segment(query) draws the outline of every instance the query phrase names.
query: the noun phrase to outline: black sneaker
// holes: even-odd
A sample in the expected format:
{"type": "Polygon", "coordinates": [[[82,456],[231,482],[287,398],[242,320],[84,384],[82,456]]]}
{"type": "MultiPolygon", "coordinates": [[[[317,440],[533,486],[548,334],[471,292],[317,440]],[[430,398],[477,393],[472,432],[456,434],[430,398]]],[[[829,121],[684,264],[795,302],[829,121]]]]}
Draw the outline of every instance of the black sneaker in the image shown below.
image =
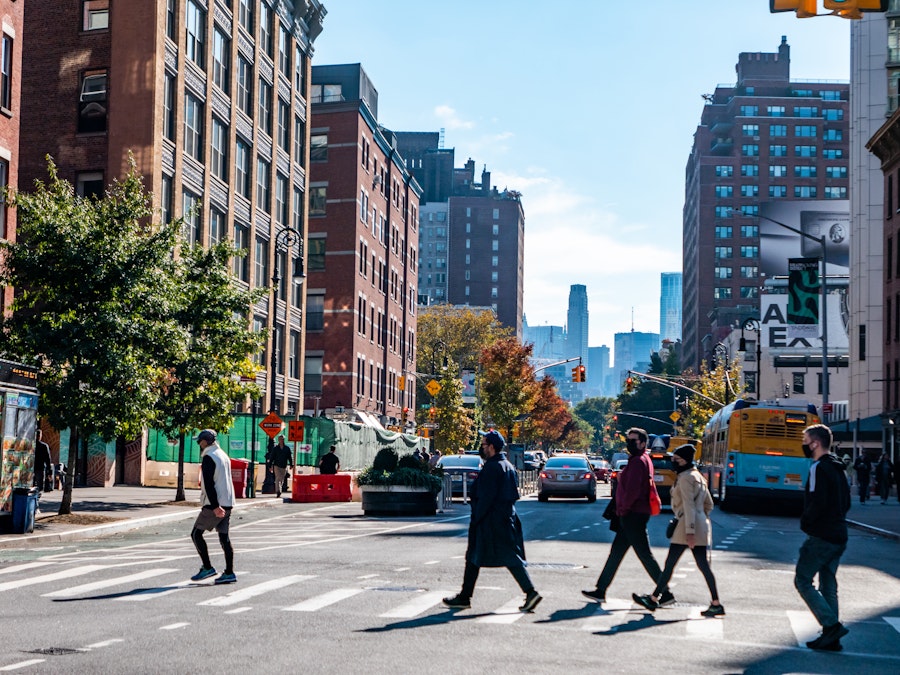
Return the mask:
{"type": "Polygon", "coordinates": [[[518,608],[522,612],[532,612],[537,605],[541,602],[542,596],[535,590],[531,590],[526,595],[524,604],[518,608]]]}
{"type": "Polygon", "coordinates": [[[843,650],[843,646],[841,645],[840,641],[837,641],[830,644],[831,645],[824,646],[819,649],[822,651],[828,651],[839,652],[843,650]]]}
{"type": "Polygon", "coordinates": [[[725,616],[725,612],[724,608],[721,604],[717,605],[713,605],[711,604],[707,610],[701,612],[701,616],[708,617],[725,616]]]}
{"type": "Polygon", "coordinates": [[[218,577],[217,577],[214,583],[217,585],[237,583],[236,575],[232,572],[224,572],[218,577]]]}
{"type": "Polygon", "coordinates": [[[676,602],[674,595],[668,590],[662,593],[659,598],[658,605],[662,607],[666,607],[675,604],[676,602]]]}
{"type": "Polygon", "coordinates": [[[634,602],[642,606],[646,609],[652,612],[656,610],[660,606],[658,602],[653,600],[650,595],[639,595],[633,592],[632,597],[634,602]]]}
{"type": "Polygon", "coordinates": [[[191,577],[191,581],[200,581],[208,578],[215,575],[217,573],[215,568],[211,567],[207,568],[201,567],[197,573],[191,577]]]}
{"type": "Polygon", "coordinates": [[[601,603],[605,602],[605,593],[597,589],[589,590],[591,591],[585,590],[581,591],[582,595],[592,601],[597,603],[601,603]]]}
{"type": "Polygon", "coordinates": [[[443,604],[447,607],[453,609],[466,609],[471,607],[470,601],[471,600],[460,595],[449,597],[443,599],[443,604]]]}
{"type": "Polygon", "coordinates": [[[844,636],[850,633],[848,629],[839,622],[823,628],[822,634],[817,638],[806,643],[809,648],[816,650],[828,650],[844,636]]]}

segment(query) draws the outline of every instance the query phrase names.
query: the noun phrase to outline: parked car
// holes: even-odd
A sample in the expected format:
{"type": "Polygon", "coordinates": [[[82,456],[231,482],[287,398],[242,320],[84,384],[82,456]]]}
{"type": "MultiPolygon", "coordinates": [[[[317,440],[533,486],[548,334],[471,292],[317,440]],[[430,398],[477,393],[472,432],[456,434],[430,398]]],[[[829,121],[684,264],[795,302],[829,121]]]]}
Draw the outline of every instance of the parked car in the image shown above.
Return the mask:
{"type": "Polygon", "coordinates": [[[560,496],[564,497],[579,496],[586,497],[590,503],[596,501],[596,488],[597,480],[592,467],[586,455],[569,454],[565,455],[556,455],[548,459],[539,475],[538,482],[538,500],[545,503],[550,496],[560,496]]]}
{"type": "Polygon", "coordinates": [[[468,454],[460,455],[443,455],[438,462],[438,466],[442,468],[445,475],[451,476],[452,490],[452,496],[462,496],[464,481],[465,481],[467,496],[471,491],[472,485],[482,468],[483,462],[480,456],[468,454]]]}
{"type": "Polygon", "coordinates": [[[603,459],[591,459],[590,461],[596,477],[598,481],[605,483],[609,483],[610,479],[611,468],[610,463],[603,459]]]}
{"type": "Polygon", "coordinates": [[[524,452],[524,470],[539,470],[543,467],[543,463],[535,452],[524,452]]]}
{"type": "Polygon", "coordinates": [[[618,477],[621,472],[628,463],[628,459],[620,459],[614,462],[612,471],[610,473],[611,497],[614,497],[617,487],[618,477]]]}

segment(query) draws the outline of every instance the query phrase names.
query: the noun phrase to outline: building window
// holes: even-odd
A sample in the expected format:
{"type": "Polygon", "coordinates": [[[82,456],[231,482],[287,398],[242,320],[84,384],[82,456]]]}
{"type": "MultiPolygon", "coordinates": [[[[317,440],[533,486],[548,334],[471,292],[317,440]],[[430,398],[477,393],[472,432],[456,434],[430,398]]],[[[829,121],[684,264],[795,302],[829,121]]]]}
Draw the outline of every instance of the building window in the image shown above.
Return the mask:
{"type": "Polygon", "coordinates": [[[238,139],[235,145],[235,187],[240,195],[249,200],[251,193],[250,158],[250,146],[242,140],[238,139]]]}
{"type": "Polygon", "coordinates": [[[759,185],[741,185],[741,196],[746,197],[754,197],[758,196],[759,192],[759,185]]]}
{"type": "Polygon", "coordinates": [[[769,177],[787,177],[787,166],[783,165],[769,165],[769,177]]]}
{"type": "Polygon", "coordinates": [[[288,193],[288,178],[276,170],[275,191],[275,218],[277,223],[282,226],[288,225],[289,214],[288,193]]]}
{"type": "Polygon", "coordinates": [[[758,124],[743,124],[742,127],[742,135],[747,136],[759,136],[759,128],[758,124]]]}
{"type": "Polygon", "coordinates": [[[269,283],[268,265],[269,259],[269,242],[257,236],[255,243],[254,268],[254,285],[259,288],[263,288],[268,287],[269,283]]]}
{"type": "Polygon", "coordinates": [[[733,176],[733,166],[729,165],[717,165],[715,168],[715,175],[718,177],[729,177],[733,176]]]}
{"type": "Polygon", "coordinates": [[[310,138],[310,161],[327,161],[328,157],[328,138],[327,134],[312,134],[310,138]]]}
{"type": "Polygon", "coordinates": [[[257,165],[257,200],[256,207],[263,210],[267,213],[271,213],[271,167],[269,163],[261,158],[258,158],[257,165]]]}
{"type": "Polygon", "coordinates": [[[824,109],[822,114],[824,119],[828,121],[840,121],[844,119],[844,113],[843,109],[824,109]]]}
{"type": "Polygon", "coordinates": [[[307,293],[306,327],[308,331],[322,331],[324,328],[324,293],[307,293]]]}
{"type": "Polygon", "coordinates": [[[729,287],[714,287],[714,299],[719,300],[725,299],[729,299],[733,297],[732,293],[732,289],[729,287]]]}
{"type": "Polygon", "coordinates": [[[794,107],[794,117],[800,117],[805,118],[818,117],[818,107],[800,106],[798,107],[794,107]]]}
{"type": "Polygon", "coordinates": [[[759,174],[759,164],[742,164],[741,169],[741,175],[749,177],[757,177],[759,174]]]}
{"type": "Polygon", "coordinates": [[[226,94],[230,94],[230,68],[231,46],[230,39],[220,29],[216,28],[214,32],[214,36],[212,58],[212,66],[213,82],[226,94]]]}
{"type": "Polygon", "coordinates": [[[827,166],[826,169],[826,177],[833,179],[847,179],[847,167],[843,166],[827,166]]]}
{"type": "Polygon", "coordinates": [[[847,187],[827,186],[824,189],[824,197],[827,199],[847,199],[847,187]]]}
{"type": "Polygon", "coordinates": [[[805,393],[805,373],[800,372],[796,372],[792,374],[792,389],[793,393],[801,394],[805,393]]]}
{"type": "Polygon", "coordinates": [[[228,181],[228,130],[224,123],[213,117],[211,128],[211,173],[218,178],[226,182],[228,181]]]}
{"type": "Polygon", "coordinates": [[[185,28],[186,28],[186,39],[185,50],[188,58],[201,68],[205,67],[205,47],[206,25],[206,14],[203,8],[194,0],[188,0],[187,4],[185,28]]]}
{"type": "Polygon", "coordinates": [[[288,370],[288,376],[294,379],[299,379],[300,336],[299,332],[291,330],[289,337],[288,370]]]}
{"type": "Polygon", "coordinates": [[[2,44],[0,44],[0,107],[6,110],[12,110],[12,85],[13,63],[13,53],[14,39],[9,35],[3,32],[2,39],[2,44]]]}
{"type": "Polygon", "coordinates": [[[325,253],[326,249],[326,239],[323,237],[309,238],[307,249],[307,266],[310,271],[325,271],[326,259],[325,253]]]}
{"type": "Polygon", "coordinates": [[[731,207],[725,206],[715,206],[715,218],[730,218],[732,215],[732,211],[731,207]]]}
{"type": "Polygon", "coordinates": [[[787,125],[779,124],[774,124],[769,126],[769,133],[771,137],[787,137],[787,125]]]}
{"type": "Polygon", "coordinates": [[[759,112],[759,107],[756,105],[741,105],[740,108],[740,116],[745,116],[749,117],[758,116],[759,112]]]}
{"type": "Polygon", "coordinates": [[[251,35],[253,35],[254,23],[254,14],[253,12],[255,0],[238,0],[238,17],[240,25],[251,35]]]}
{"type": "Polygon", "coordinates": [[[740,272],[741,278],[758,278],[759,274],[758,270],[758,266],[740,266],[740,272]]]}
{"type": "Polygon", "coordinates": [[[290,153],[290,119],[291,121],[290,105],[278,98],[278,116],[277,139],[278,146],[286,153],[290,153]]]}
{"type": "Polygon", "coordinates": [[[104,191],[104,177],[102,172],[83,172],[76,175],[76,194],[81,197],[94,198],[99,199],[103,197],[104,191]]]}
{"type": "Polygon", "coordinates": [[[273,34],[272,30],[273,14],[272,8],[264,1],[260,3],[259,24],[259,48],[263,51],[271,58],[273,54],[273,34]]]}
{"type": "Polygon", "coordinates": [[[787,190],[786,186],[782,185],[769,185],[769,197],[775,198],[784,197],[786,196],[787,190]]]}
{"type": "Polygon", "coordinates": [[[234,274],[238,279],[246,283],[249,282],[249,227],[236,222],[234,226],[234,247],[237,251],[242,252],[242,255],[235,256],[233,260],[234,274]]]}
{"type": "Polygon", "coordinates": [[[290,81],[291,76],[291,44],[290,35],[283,25],[279,25],[279,68],[282,75],[290,81]]]}
{"type": "Polygon", "coordinates": [[[166,72],[164,78],[164,94],[163,105],[164,109],[163,122],[163,129],[164,137],[174,143],[176,139],[175,118],[175,103],[176,87],[175,76],[166,72]]]}
{"type": "Polygon", "coordinates": [[[758,287],[754,286],[742,286],[740,289],[740,298],[758,298],[758,287]]]}
{"type": "Polygon", "coordinates": [[[817,188],[814,186],[794,186],[794,198],[816,198],[817,194],[817,188]]]}
{"type": "Polygon", "coordinates": [[[758,216],[759,210],[759,205],[741,205],[741,212],[743,216],[749,216],[753,217],[758,216]]]}
{"type": "Polygon", "coordinates": [[[237,106],[247,117],[252,117],[253,107],[252,85],[253,81],[253,71],[251,63],[241,56],[238,56],[237,83],[237,106]]]}
{"type": "Polygon", "coordinates": [[[769,152],[770,156],[775,157],[783,157],[787,156],[788,150],[786,145],[769,145],[769,152]]]}
{"type": "Polygon", "coordinates": [[[303,192],[298,188],[293,188],[292,215],[292,227],[299,232],[302,232],[303,228],[303,192]]]}
{"type": "Polygon", "coordinates": [[[304,122],[300,118],[296,117],[294,119],[294,136],[293,140],[294,156],[294,162],[302,166],[305,162],[304,152],[305,130],[304,122]]]}
{"type": "Polygon", "coordinates": [[[305,56],[300,45],[298,43],[295,47],[294,70],[294,85],[297,92],[298,93],[305,98],[306,94],[305,87],[306,61],[305,56]]]}
{"type": "Polygon", "coordinates": [[[324,185],[317,187],[311,187],[309,197],[309,216],[324,216],[326,213],[326,193],[327,189],[324,185]]]}
{"type": "Polygon", "coordinates": [[[785,106],[767,106],[767,115],[771,117],[783,117],[785,114],[785,106]]]}
{"type": "Polygon", "coordinates": [[[755,238],[759,236],[758,225],[741,225],[741,236],[745,238],[755,238]]]}
{"type": "Polygon", "coordinates": [[[107,70],[93,70],[84,72],[82,79],[79,106],[78,132],[85,133],[102,132],[106,131],[108,110],[107,101],[107,70]]]}
{"type": "Polygon", "coordinates": [[[186,154],[201,162],[203,161],[203,140],[204,120],[203,103],[190,93],[185,93],[185,102],[184,141],[184,150],[186,154]]]}
{"type": "Polygon", "coordinates": [[[800,157],[817,157],[817,146],[813,145],[796,145],[795,148],[795,156],[800,157]]]}
{"type": "Polygon", "coordinates": [[[176,23],[175,0],[166,0],[166,34],[168,38],[174,41],[177,41],[176,32],[176,23]]]}
{"type": "Polygon", "coordinates": [[[715,226],[715,239],[727,239],[733,237],[733,230],[732,226],[715,226]]]}
{"type": "Polygon", "coordinates": [[[759,247],[755,245],[751,245],[747,246],[741,246],[741,257],[746,258],[758,258],[759,254],[759,247]]]}
{"type": "Polygon", "coordinates": [[[716,198],[728,198],[733,196],[733,186],[725,185],[717,185],[714,187],[715,193],[716,198]]]}
{"type": "Polygon", "coordinates": [[[82,27],[84,31],[100,30],[108,28],[109,16],[109,0],[86,0],[82,3],[83,13],[83,23],[82,27]]]}
{"type": "Polygon", "coordinates": [[[759,156],[759,145],[755,144],[743,144],[742,147],[742,156],[759,156]]]}
{"type": "Polygon", "coordinates": [[[499,257],[497,256],[492,256],[491,261],[492,268],[493,267],[498,267],[499,265],[499,257]]]}
{"type": "Polygon", "coordinates": [[[214,246],[222,242],[225,238],[226,214],[213,206],[210,210],[209,245],[214,246]]]}
{"type": "Polygon", "coordinates": [[[187,190],[183,190],[183,234],[189,245],[194,246],[199,245],[202,225],[202,218],[200,202],[200,197],[187,190]]]}
{"type": "Polygon", "coordinates": [[[823,150],[822,157],[827,160],[839,159],[843,158],[843,149],[827,149],[827,148],[823,150]]]}
{"type": "Polygon", "coordinates": [[[729,267],[714,267],[714,278],[719,279],[731,279],[733,275],[733,268],[729,267]]]}
{"type": "MultiPolygon", "coordinates": [[[[266,367],[268,361],[266,357],[266,351],[264,345],[257,353],[253,355],[253,362],[259,366],[266,367]]],[[[263,333],[265,330],[266,322],[265,318],[258,316],[254,316],[252,326],[252,330],[256,333],[263,333]]]]}
{"type": "Polygon", "coordinates": [[[795,137],[817,137],[817,130],[816,126],[812,125],[796,125],[795,128],[795,137]]]}
{"type": "Polygon", "coordinates": [[[725,259],[733,257],[733,248],[729,246],[717,246],[714,250],[716,259],[725,259]]]}
{"type": "Polygon", "coordinates": [[[798,165],[794,167],[794,176],[800,178],[815,178],[817,175],[817,167],[814,165],[798,165]]]}
{"type": "Polygon", "coordinates": [[[258,119],[258,126],[260,130],[270,136],[272,133],[272,86],[260,78],[259,84],[258,119]]]}
{"type": "Polygon", "coordinates": [[[160,216],[162,224],[167,224],[172,221],[173,213],[173,179],[169,176],[163,174],[161,178],[160,203],[160,216]]]}
{"type": "Polygon", "coordinates": [[[309,394],[311,393],[318,394],[323,391],[322,377],[323,369],[323,357],[306,355],[304,361],[304,393],[309,394]]]}

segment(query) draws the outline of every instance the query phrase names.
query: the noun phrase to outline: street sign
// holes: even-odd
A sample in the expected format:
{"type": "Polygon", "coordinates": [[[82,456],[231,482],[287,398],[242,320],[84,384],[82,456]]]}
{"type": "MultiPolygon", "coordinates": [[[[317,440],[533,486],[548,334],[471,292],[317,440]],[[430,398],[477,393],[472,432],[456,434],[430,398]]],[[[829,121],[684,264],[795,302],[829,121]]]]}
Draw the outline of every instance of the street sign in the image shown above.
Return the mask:
{"type": "Polygon", "coordinates": [[[677,410],[672,412],[669,416],[669,417],[673,422],[677,422],[681,417],[681,415],[677,410]]]}
{"type": "Polygon", "coordinates": [[[275,412],[271,412],[260,422],[259,426],[266,434],[268,436],[273,439],[283,430],[284,424],[280,417],[275,412]]]}
{"type": "Polygon", "coordinates": [[[441,389],[441,386],[436,380],[432,379],[427,383],[425,388],[432,397],[436,396],[441,389]]]}
{"type": "Polygon", "coordinates": [[[291,442],[302,442],[304,439],[304,434],[305,424],[303,421],[293,420],[288,422],[288,440],[291,442]]]}
{"type": "Polygon", "coordinates": [[[425,423],[421,425],[421,427],[427,429],[438,429],[439,425],[436,423],[425,423]]]}
{"type": "Polygon", "coordinates": [[[831,403],[824,403],[822,406],[822,410],[823,414],[831,414],[833,411],[833,404],[831,403]]]}

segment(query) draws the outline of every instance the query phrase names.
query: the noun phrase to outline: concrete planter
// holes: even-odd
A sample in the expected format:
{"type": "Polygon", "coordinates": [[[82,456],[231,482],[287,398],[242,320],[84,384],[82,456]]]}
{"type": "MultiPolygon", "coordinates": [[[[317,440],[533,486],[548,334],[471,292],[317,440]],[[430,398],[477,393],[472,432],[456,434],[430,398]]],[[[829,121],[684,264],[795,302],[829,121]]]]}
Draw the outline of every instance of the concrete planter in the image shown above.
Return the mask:
{"type": "Polygon", "coordinates": [[[406,515],[436,515],[436,497],[428,488],[391,485],[364,485],[359,487],[362,497],[362,507],[365,515],[399,516],[406,515]]]}

